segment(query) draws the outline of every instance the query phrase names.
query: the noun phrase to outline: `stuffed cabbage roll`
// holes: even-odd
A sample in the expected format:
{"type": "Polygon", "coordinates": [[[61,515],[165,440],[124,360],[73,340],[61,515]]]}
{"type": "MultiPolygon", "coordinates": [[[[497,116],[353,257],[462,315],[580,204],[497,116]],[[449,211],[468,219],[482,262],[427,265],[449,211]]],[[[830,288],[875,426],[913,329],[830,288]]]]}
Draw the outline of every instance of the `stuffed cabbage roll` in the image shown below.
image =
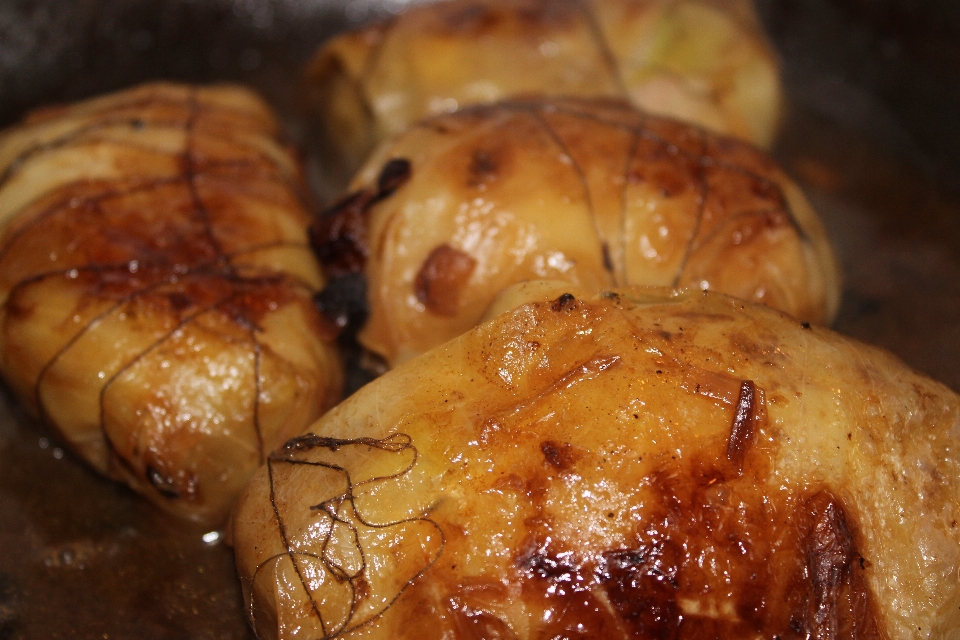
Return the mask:
{"type": "Polygon", "coordinates": [[[355,168],[378,141],[401,132],[421,118],[476,103],[487,103],[522,95],[617,97],[656,113],[694,122],[712,130],[741,137],[761,146],[770,145],[776,130],[781,100],[778,61],[763,33],[749,0],[454,0],[414,7],[393,18],[338,36],[323,45],[305,73],[309,104],[322,122],[329,142],[347,167],[355,168]]]}
{"type": "Polygon", "coordinates": [[[960,633],[960,501],[960,398],[945,387],[912,371],[889,354],[757,305],[712,292],[667,293],[626,287],[597,294],[554,282],[512,297],[527,302],[375,380],[270,456],[244,493],[233,520],[237,562],[252,623],[261,638],[353,638],[402,640],[590,638],[621,639],[956,639],[960,633]]]}
{"type": "Polygon", "coordinates": [[[276,140],[277,124],[265,103],[247,90],[232,86],[194,87],[171,84],[150,84],[71,105],[40,110],[0,135],[0,371],[31,413],[50,424],[78,455],[102,473],[125,482],[163,508],[187,518],[219,522],[245,482],[272,449],[306,427],[339,398],[342,374],[332,339],[336,330],[317,313],[311,297],[324,283],[305,236],[308,218],[301,170],[288,150],[276,140]]]}
{"type": "Polygon", "coordinates": [[[618,101],[555,99],[508,102],[469,108],[423,121],[377,150],[352,182],[352,191],[313,224],[312,239],[331,277],[362,271],[366,276],[369,318],[359,333],[360,344],[395,365],[474,327],[499,290],[518,281],[548,278],[561,279],[599,289],[612,286],[647,285],[713,289],[769,305],[809,322],[828,323],[837,311],[840,288],[836,262],[823,228],[800,190],[767,154],[737,139],[714,135],[681,122],[648,115],[618,101]]]}

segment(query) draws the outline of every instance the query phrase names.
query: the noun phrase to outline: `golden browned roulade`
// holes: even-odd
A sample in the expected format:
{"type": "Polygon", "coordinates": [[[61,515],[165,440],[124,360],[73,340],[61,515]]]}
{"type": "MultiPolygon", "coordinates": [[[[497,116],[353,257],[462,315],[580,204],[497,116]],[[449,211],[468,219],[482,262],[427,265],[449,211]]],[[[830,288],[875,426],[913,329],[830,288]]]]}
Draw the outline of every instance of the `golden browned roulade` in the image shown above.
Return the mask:
{"type": "Polygon", "coordinates": [[[421,118],[476,103],[487,103],[520,95],[567,95],[622,98],[652,112],[694,122],[715,131],[741,137],[761,146],[769,146],[776,129],[781,101],[778,62],[760,28],[751,0],[454,0],[412,8],[395,18],[332,39],[321,48],[306,71],[310,105],[324,122],[330,142],[348,167],[356,167],[378,141],[401,132],[421,118]]]}
{"type": "Polygon", "coordinates": [[[525,303],[375,380],[272,455],[239,500],[234,522],[237,563],[252,621],[261,638],[467,639],[618,638],[944,639],[960,637],[960,459],[960,397],[887,354],[766,308],[712,292],[672,293],[628,287],[594,295],[564,283],[526,284],[525,303]]]}
{"type": "Polygon", "coordinates": [[[314,225],[312,238],[331,275],[362,270],[367,276],[370,317],[358,336],[363,345],[395,365],[474,327],[499,290],[521,280],[556,278],[598,289],[611,286],[638,285],[708,288],[767,304],[811,322],[829,322],[839,306],[839,279],[836,263],[821,224],[799,189],[765,153],[736,139],[717,136],[677,121],[650,116],[621,102],[556,99],[507,102],[470,108],[426,120],[377,150],[352,183],[353,191],[314,225]]]}
{"type": "Polygon", "coordinates": [[[301,431],[338,399],[342,376],[329,327],[312,306],[312,295],[324,282],[306,240],[307,215],[300,169],[286,148],[276,141],[277,125],[267,106],[248,90],[230,86],[196,88],[172,84],[151,84],[72,105],[39,111],[0,135],[0,363],[4,377],[31,412],[52,425],[78,454],[100,472],[122,480],[165,509],[190,519],[220,521],[248,477],[274,447],[301,431]]]}

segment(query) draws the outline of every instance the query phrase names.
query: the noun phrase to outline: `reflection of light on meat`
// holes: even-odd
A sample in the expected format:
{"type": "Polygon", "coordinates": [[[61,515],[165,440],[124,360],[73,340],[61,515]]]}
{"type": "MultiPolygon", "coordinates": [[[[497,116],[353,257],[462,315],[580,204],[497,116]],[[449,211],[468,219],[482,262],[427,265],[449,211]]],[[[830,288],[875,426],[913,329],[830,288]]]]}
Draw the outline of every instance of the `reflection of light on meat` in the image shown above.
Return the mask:
{"type": "MultiPolygon", "coordinates": [[[[342,268],[335,249],[361,236],[365,243],[353,253],[370,257],[351,262],[350,269],[367,277],[371,293],[369,319],[357,335],[362,344],[395,365],[455,336],[479,322],[497,293],[511,283],[531,279],[556,278],[596,288],[637,284],[694,288],[707,281],[713,289],[762,302],[808,320],[823,322],[835,313],[839,292],[835,261],[818,219],[799,191],[766,154],[735,140],[711,136],[686,124],[647,116],[620,103],[557,99],[512,102],[468,109],[426,121],[378,149],[358,176],[347,202],[364,202],[354,225],[342,224],[343,231],[321,235],[318,253],[331,270],[342,268]],[[423,295],[412,296],[436,246],[453,246],[475,261],[469,280],[464,282],[456,305],[425,305],[423,295]],[[399,158],[409,158],[403,186],[381,195],[371,181],[399,158]]],[[[321,220],[314,226],[335,229],[321,220]]]]}
{"type": "Polygon", "coordinates": [[[0,213],[7,220],[0,243],[0,292],[3,335],[0,363],[4,376],[33,413],[50,424],[95,469],[125,482],[171,512],[198,520],[219,521],[266,452],[317,417],[338,393],[340,374],[328,327],[312,306],[312,293],[323,283],[302,231],[307,219],[298,166],[274,138],[277,126],[263,102],[238,87],[197,88],[171,84],[154,84],[30,115],[19,126],[0,134],[0,213]]]}
{"type": "Polygon", "coordinates": [[[337,450],[299,449],[298,465],[258,475],[234,520],[237,563],[257,630],[264,635],[266,620],[293,620],[323,638],[316,615],[303,615],[312,597],[293,573],[297,557],[310,564],[325,540],[303,536],[315,523],[313,513],[297,507],[344,494],[344,485],[326,470],[349,469],[355,497],[362,478],[373,478],[382,501],[361,505],[367,522],[396,527],[403,518],[416,518],[416,527],[393,540],[412,545],[432,525],[444,540],[438,555],[389,555],[370,538],[359,538],[368,562],[364,577],[381,608],[343,592],[336,601],[347,629],[362,624],[364,637],[429,640],[451,637],[516,638],[590,637],[597,638],[811,637],[878,640],[897,636],[904,605],[915,625],[903,637],[922,637],[915,627],[951,629],[947,614],[959,591],[960,553],[943,560],[944,539],[960,545],[960,529],[932,526],[957,519],[958,463],[946,449],[960,413],[960,397],[883,354],[775,312],[714,293],[619,288],[597,296],[567,282],[521,284],[513,290],[524,303],[379,378],[328,414],[314,428],[350,438],[337,450]],[[398,474],[402,461],[353,453],[361,442],[381,453],[402,425],[404,442],[417,449],[414,463],[398,474]],[[277,590],[291,586],[290,603],[277,606],[277,590]],[[297,544],[284,545],[277,521],[297,544]]]}

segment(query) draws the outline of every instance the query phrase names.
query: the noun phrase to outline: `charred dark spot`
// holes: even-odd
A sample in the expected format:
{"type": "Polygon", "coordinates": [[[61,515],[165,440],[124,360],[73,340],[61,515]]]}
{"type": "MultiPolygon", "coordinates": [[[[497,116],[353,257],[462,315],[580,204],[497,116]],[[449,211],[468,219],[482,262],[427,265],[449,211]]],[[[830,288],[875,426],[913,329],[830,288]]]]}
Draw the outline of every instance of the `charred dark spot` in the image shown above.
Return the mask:
{"type": "Polygon", "coordinates": [[[843,509],[826,493],[818,493],[807,502],[807,507],[814,517],[812,529],[806,541],[807,547],[806,552],[808,566],[811,570],[812,580],[820,600],[844,580],[854,556],[853,539],[848,527],[843,509]]]}
{"type": "Polygon", "coordinates": [[[522,551],[517,557],[517,563],[518,567],[536,577],[556,582],[570,582],[578,569],[575,556],[572,551],[552,551],[548,544],[538,543],[530,539],[524,546],[522,551]]]}
{"type": "MultiPolygon", "coordinates": [[[[857,552],[856,531],[839,500],[826,491],[813,494],[773,497],[758,485],[757,478],[769,476],[768,458],[746,456],[743,475],[731,475],[713,455],[700,459],[670,462],[648,477],[651,494],[642,515],[638,514],[636,533],[615,542],[608,551],[591,551],[575,541],[556,540],[550,517],[538,506],[539,517],[524,520],[531,533],[514,558],[517,568],[526,573],[522,585],[523,596],[554,613],[540,637],[631,637],[649,639],[698,640],[702,638],[757,637],[798,640],[804,638],[879,640],[884,637],[878,625],[877,610],[864,575],[871,565],[857,552]],[[600,589],[604,595],[604,605],[592,595],[600,589]],[[729,588],[734,598],[719,597],[729,588]]],[[[547,463],[560,457],[563,445],[546,441],[540,445],[547,463]]],[[[544,505],[548,494],[529,495],[531,504],[544,505]]]]}
{"type": "Polygon", "coordinates": [[[802,513],[807,515],[811,523],[804,541],[805,558],[812,588],[807,607],[806,627],[816,638],[874,638],[880,635],[875,616],[864,614],[873,611],[872,596],[864,572],[869,565],[858,552],[853,528],[841,502],[825,490],[810,497],[801,507],[802,513]]]}
{"type": "Polygon", "coordinates": [[[726,455],[738,474],[742,472],[745,456],[755,437],[756,425],[756,386],[751,380],[744,380],[741,386],[729,437],[726,455]]]}
{"type": "Polygon", "coordinates": [[[180,498],[180,492],[177,486],[175,479],[169,476],[166,476],[156,469],[147,464],[145,475],[148,482],[164,497],[171,500],[180,498]]]}
{"type": "Polygon", "coordinates": [[[603,242],[601,246],[602,252],[602,256],[604,267],[608,272],[612,272],[614,268],[613,262],[610,254],[610,250],[608,242],[603,242]]]}
{"type": "Polygon", "coordinates": [[[371,591],[369,582],[364,574],[361,573],[353,577],[353,584],[356,601],[358,604],[363,602],[369,598],[371,591]]]}
{"type": "Polygon", "coordinates": [[[547,464],[560,471],[565,471],[571,468],[579,458],[575,449],[570,443],[562,443],[548,440],[541,442],[540,448],[547,464]]]}
{"type": "Polygon", "coordinates": [[[808,322],[805,321],[801,323],[801,327],[808,330],[811,329],[811,324],[808,322]]]}
{"type": "Polygon", "coordinates": [[[682,618],[677,603],[678,588],[677,576],[682,556],[682,551],[669,541],[665,544],[611,552],[605,555],[601,564],[601,573],[604,589],[611,603],[620,616],[633,630],[635,637],[648,638],[672,638],[682,618]]]}
{"type": "Polygon", "coordinates": [[[355,272],[333,278],[329,282],[314,298],[314,302],[321,313],[340,329],[348,333],[355,333],[363,324],[368,316],[369,311],[367,299],[367,279],[364,273],[355,272]]]}
{"type": "Polygon", "coordinates": [[[189,296],[180,291],[167,294],[167,298],[171,307],[175,312],[180,313],[192,306],[192,302],[189,296]]]}
{"type": "Polygon", "coordinates": [[[137,118],[130,121],[130,127],[136,130],[141,130],[145,128],[146,124],[144,120],[139,118],[137,118]]]}
{"type": "Polygon", "coordinates": [[[471,155],[471,159],[468,168],[468,177],[467,182],[468,186],[475,188],[497,179],[498,165],[493,152],[482,149],[475,149],[471,155]]]}
{"type": "Polygon", "coordinates": [[[476,260],[468,254],[445,243],[434,248],[424,261],[415,279],[414,288],[417,298],[430,313],[442,316],[453,316],[458,314],[461,294],[476,266],[476,260]]]}
{"type": "Polygon", "coordinates": [[[375,201],[375,197],[367,190],[361,190],[348,195],[320,214],[309,227],[309,239],[316,255],[331,277],[361,271],[365,265],[369,251],[368,242],[368,219],[367,212],[375,201]]]}
{"type": "Polygon", "coordinates": [[[571,308],[575,302],[575,295],[568,293],[564,293],[557,298],[551,305],[551,309],[556,312],[567,310],[571,308]]]}
{"type": "Polygon", "coordinates": [[[393,158],[386,163],[381,170],[377,183],[377,199],[380,200],[388,197],[407,182],[411,178],[412,169],[410,161],[404,158],[393,158]]]}

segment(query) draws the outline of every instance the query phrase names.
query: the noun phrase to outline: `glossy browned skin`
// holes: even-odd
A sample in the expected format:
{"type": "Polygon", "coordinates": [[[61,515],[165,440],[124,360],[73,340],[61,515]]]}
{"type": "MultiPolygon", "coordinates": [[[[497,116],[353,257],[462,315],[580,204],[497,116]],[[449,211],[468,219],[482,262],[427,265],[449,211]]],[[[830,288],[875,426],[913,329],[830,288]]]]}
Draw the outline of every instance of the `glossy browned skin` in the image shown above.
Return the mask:
{"type": "Polygon", "coordinates": [[[619,98],[657,114],[677,118],[763,146],[771,144],[779,118],[780,94],[778,60],[765,38],[750,0],[452,0],[410,7],[399,15],[325,41],[306,70],[307,103],[313,108],[337,162],[331,168],[355,170],[377,143],[399,134],[421,118],[473,105],[529,96],[566,96],[619,98]]]}
{"type": "Polygon", "coordinates": [[[524,285],[526,303],[389,372],[348,399],[275,455],[247,488],[234,517],[236,557],[252,622],[261,638],[313,637],[450,639],[637,638],[804,638],[867,639],[952,638],[959,630],[957,572],[960,568],[960,467],[954,445],[960,425],[960,397],[883,353],[762,307],[717,294],[622,289],[596,296],[562,283],[524,285]]]}
{"type": "Polygon", "coordinates": [[[20,126],[0,134],[0,314],[3,375],[32,412],[58,429],[63,439],[98,470],[126,482],[163,507],[185,518],[220,521],[247,477],[276,445],[298,432],[338,398],[341,376],[331,341],[334,332],[313,308],[311,296],[323,283],[305,238],[306,208],[300,171],[289,152],[276,142],[276,125],[266,105],[248,91],[229,86],[200,88],[155,83],[79,104],[32,113],[20,126]]]}
{"type": "Polygon", "coordinates": [[[561,279],[596,288],[630,285],[710,288],[771,306],[808,321],[825,324],[836,314],[840,290],[837,264],[821,224],[801,192],[768,155],[750,145],[675,121],[648,115],[618,101],[543,99],[476,107],[427,120],[378,149],[352,183],[353,191],[314,223],[311,237],[322,261],[333,275],[362,270],[367,275],[370,318],[358,337],[364,346],[396,365],[475,326],[496,294],[514,282],[545,278],[561,279]],[[403,166],[387,192],[378,185],[403,166]],[[443,276],[438,268],[440,259],[452,269],[443,276]]]}

